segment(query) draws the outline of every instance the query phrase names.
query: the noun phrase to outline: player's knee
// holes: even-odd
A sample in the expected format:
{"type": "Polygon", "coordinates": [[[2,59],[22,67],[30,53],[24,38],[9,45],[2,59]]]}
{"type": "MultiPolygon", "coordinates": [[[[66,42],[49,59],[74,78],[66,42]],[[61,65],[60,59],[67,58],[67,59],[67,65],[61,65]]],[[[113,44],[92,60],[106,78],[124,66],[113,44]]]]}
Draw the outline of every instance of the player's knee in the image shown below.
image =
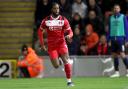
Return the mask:
{"type": "Polygon", "coordinates": [[[59,68],[59,65],[54,65],[55,70],[56,69],[59,68]]]}
{"type": "Polygon", "coordinates": [[[125,58],[126,57],[125,53],[120,53],[121,58],[125,58]]]}
{"type": "Polygon", "coordinates": [[[70,59],[65,57],[65,58],[62,59],[63,63],[65,64],[69,63],[69,61],[70,59]]]}

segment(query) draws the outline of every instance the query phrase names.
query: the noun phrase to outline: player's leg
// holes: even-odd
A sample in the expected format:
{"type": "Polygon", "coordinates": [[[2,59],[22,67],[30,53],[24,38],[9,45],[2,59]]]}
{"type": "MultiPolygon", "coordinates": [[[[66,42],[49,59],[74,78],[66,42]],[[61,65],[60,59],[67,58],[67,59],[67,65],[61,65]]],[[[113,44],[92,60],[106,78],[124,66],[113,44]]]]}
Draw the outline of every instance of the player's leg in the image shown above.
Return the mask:
{"type": "Polygon", "coordinates": [[[21,74],[23,74],[23,76],[22,77],[26,78],[30,78],[30,75],[27,67],[19,67],[21,74]]]}
{"type": "Polygon", "coordinates": [[[113,53],[111,53],[114,63],[113,61],[114,65],[115,73],[109,77],[119,77],[120,76],[119,71],[119,55],[118,57],[119,53],[118,53],[120,48],[118,42],[116,41],[111,41],[111,52],[113,53]]]}
{"type": "Polygon", "coordinates": [[[58,50],[61,58],[64,64],[64,67],[67,80],[67,85],[70,86],[74,86],[74,84],[73,84],[71,79],[72,71],[72,64],[70,62],[69,54],[68,53],[68,49],[66,48],[59,48],[59,50],[58,50]]]}
{"type": "Polygon", "coordinates": [[[54,68],[58,68],[59,66],[58,58],[58,54],[57,50],[52,50],[48,51],[50,58],[52,64],[54,68]]]}
{"type": "Polygon", "coordinates": [[[123,62],[126,68],[126,73],[127,71],[126,76],[127,78],[128,76],[128,59],[125,54],[126,53],[122,52],[120,53],[122,60],[123,58],[123,62]]]}
{"type": "Polygon", "coordinates": [[[112,53],[112,56],[114,65],[115,73],[109,77],[119,77],[120,76],[119,71],[119,58],[117,53],[112,53]]]}
{"type": "Polygon", "coordinates": [[[74,86],[74,84],[73,84],[71,79],[72,73],[72,64],[70,63],[70,59],[67,53],[62,55],[61,54],[61,58],[64,64],[64,67],[67,80],[67,85],[70,86],[74,86]]]}
{"type": "Polygon", "coordinates": [[[51,62],[54,68],[57,68],[55,69],[59,68],[59,66],[58,59],[51,59],[51,62]]]}
{"type": "Polygon", "coordinates": [[[125,54],[125,47],[123,43],[121,44],[120,45],[120,55],[123,60],[123,62],[126,68],[127,74],[126,75],[128,78],[128,59],[125,54]]]}

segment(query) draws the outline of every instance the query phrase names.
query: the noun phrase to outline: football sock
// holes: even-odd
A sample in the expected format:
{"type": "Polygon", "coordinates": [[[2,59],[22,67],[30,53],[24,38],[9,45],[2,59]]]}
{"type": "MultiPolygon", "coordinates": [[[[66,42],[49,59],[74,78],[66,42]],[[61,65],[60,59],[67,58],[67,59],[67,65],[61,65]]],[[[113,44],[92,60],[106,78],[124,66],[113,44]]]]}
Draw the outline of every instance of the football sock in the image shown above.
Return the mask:
{"type": "Polygon", "coordinates": [[[126,69],[128,69],[128,59],[127,58],[123,58],[124,66],[125,64],[126,69]]]}
{"type": "Polygon", "coordinates": [[[71,82],[71,65],[72,64],[68,63],[64,65],[65,67],[65,72],[67,80],[67,82],[71,82]]]}
{"type": "Polygon", "coordinates": [[[128,69],[126,71],[128,74],[128,69]]]}
{"type": "Polygon", "coordinates": [[[114,58],[114,65],[115,71],[119,71],[119,62],[118,58],[114,58]]]}
{"type": "Polygon", "coordinates": [[[72,82],[71,79],[72,78],[68,79],[67,78],[67,82],[72,82]]]}
{"type": "Polygon", "coordinates": [[[119,74],[119,71],[115,71],[116,74],[119,74]]]}

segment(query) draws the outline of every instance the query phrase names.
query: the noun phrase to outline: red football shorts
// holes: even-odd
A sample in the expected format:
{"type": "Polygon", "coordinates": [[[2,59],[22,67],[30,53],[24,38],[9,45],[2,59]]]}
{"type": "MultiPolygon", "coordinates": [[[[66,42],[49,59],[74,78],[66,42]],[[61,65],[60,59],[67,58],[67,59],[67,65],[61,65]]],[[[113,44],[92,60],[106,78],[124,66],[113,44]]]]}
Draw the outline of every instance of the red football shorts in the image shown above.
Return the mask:
{"type": "Polygon", "coordinates": [[[58,59],[58,57],[61,55],[63,55],[69,52],[68,51],[67,45],[64,45],[64,46],[53,48],[49,48],[48,51],[49,55],[52,61],[53,60],[58,59]]]}

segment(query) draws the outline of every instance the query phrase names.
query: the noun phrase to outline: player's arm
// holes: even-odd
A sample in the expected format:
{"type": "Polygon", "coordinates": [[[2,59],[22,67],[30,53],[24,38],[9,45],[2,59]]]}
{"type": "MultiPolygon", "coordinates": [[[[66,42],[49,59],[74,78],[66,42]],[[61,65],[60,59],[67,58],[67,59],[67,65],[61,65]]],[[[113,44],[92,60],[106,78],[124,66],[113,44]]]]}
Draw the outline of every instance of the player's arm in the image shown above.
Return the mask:
{"type": "Polygon", "coordinates": [[[73,37],[73,33],[71,29],[71,27],[69,28],[65,31],[69,34],[65,37],[68,39],[71,39],[73,37]]]}
{"type": "Polygon", "coordinates": [[[25,59],[21,60],[20,59],[17,63],[18,66],[21,67],[28,67],[28,61],[25,59]]]}
{"type": "Polygon", "coordinates": [[[46,50],[46,48],[44,44],[43,36],[45,25],[44,20],[43,20],[38,30],[38,36],[40,43],[41,47],[45,52],[46,50]]]}
{"type": "Polygon", "coordinates": [[[38,30],[38,34],[39,40],[41,45],[44,45],[43,36],[42,30],[44,30],[40,27],[38,30]]]}
{"type": "Polygon", "coordinates": [[[64,37],[67,39],[71,39],[73,37],[73,33],[69,23],[67,19],[65,17],[64,22],[64,27],[65,31],[67,34],[68,35],[64,37]]]}
{"type": "Polygon", "coordinates": [[[128,21],[126,16],[124,16],[124,24],[125,34],[125,38],[126,44],[124,45],[128,46],[128,21]]]}

